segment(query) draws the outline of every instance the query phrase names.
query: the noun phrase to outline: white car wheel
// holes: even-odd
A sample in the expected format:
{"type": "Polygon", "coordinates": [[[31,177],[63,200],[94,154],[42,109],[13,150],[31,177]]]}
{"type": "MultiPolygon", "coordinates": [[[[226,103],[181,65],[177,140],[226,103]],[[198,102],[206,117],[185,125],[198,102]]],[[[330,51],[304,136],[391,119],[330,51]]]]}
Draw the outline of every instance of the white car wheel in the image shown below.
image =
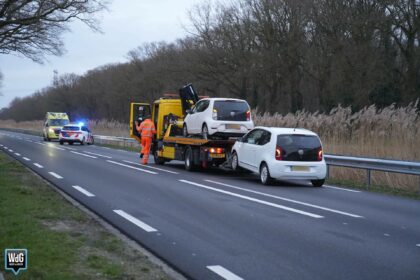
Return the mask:
{"type": "Polygon", "coordinates": [[[232,170],[237,171],[239,170],[238,157],[237,153],[235,151],[232,156],[232,162],[231,164],[232,170]]]}
{"type": "Polygon", "coordinates": [[[265,163],[263,163],[260,169],[260,179],[262,183],[262,184],[266,185],[270,185],[271,184],[273,180],[270,175],[270,173],[268,167],[265,163]]]}
{"type": "Polygon", "coordinates": [[[202,138],[207,140],[209,138],[209,134],[207,125],[205,123],[202,128],[202,132],[201,135],[202,133],[202,138]]]}

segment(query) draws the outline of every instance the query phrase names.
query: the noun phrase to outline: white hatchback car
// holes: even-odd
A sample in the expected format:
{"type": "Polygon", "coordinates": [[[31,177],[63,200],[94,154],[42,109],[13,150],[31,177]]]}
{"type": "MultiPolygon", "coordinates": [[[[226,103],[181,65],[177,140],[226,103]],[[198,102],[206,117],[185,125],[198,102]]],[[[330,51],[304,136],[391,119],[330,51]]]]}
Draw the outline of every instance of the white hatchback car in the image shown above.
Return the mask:
{"type": "Polygon", "coordinates": [[[251,117],[250,107],[246,101],[238,99],[226,98],[206,98],[197,102],[197,103],[192,110],[187,110],[187,115],[184,121],[183,132],[184,136],[201,134],[204,139],[208,139],[209,136],[234,137],[238,137],[242,136],[254,128],[254,124],[251,117]]]}
{"type": "Polygon", "coordinates": [[[313,186],[320,187],[324,184],[327,169],[323,154],[322,145],[320,139],[314,132],[304,129],[282,128],[257,127],[238,140],[232,148],[232,169],[237,170],[241,168],[249,170],[260,174],[260,179],[262,183],[266,185],[272,183],[273,179],[299,179],[310,180],[313,186]]]}
{"type": "Polygon", "coordinates": [[[77,142],[81,144],[82,145],[86,144],[90,145],[94,143],[94,140],[92,132],[85,125],[81,123],[77,124],[69,124],[64,126],[60,132],[59,137],[59,141],[60,145],[63,145],[65,141],[71,145],[75,142],[77,142]]]}

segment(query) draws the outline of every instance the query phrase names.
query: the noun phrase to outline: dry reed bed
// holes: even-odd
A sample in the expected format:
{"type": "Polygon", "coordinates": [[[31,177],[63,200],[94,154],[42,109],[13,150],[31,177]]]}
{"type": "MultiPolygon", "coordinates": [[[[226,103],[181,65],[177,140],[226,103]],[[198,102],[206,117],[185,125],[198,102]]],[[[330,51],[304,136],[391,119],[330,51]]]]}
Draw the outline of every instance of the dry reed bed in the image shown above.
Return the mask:
{"type": "MultiPolygon", "coordinates": [[[[256,125],[286,127],[299,127],[309,129],[319,134],[323,142],[325,153],[357,156],[420,161],[420,117],[416,102],[404,107],[397,107],[393,105],[379,110],[373,105],[356,112],[352,112],[351,108],[338,106],[327,113],[301,111],[284,115],[263,113],[254,110],[253,117],[256,125]]],[[[416,191],[418,187],[418,180],[415,176],[391,174],[380,172],[374,172],[372,179],[374,184],[388,185],[394,188],[416,191]]],[[[129,133],[128,124],[105,120],[91,120],[88,125],[95,134],[127,137],[129,133]]],[[[366,175],[364,171],[352,169],[332,168],[331,173],[332,177],[345,180],[352,180],[356,179],[361,182],[365,181],[366,175]]],[[[9,120],[0,122],[0,127],[36,130],[40,131],[42,127],[42,121],[17,122],[9,120]]]]}

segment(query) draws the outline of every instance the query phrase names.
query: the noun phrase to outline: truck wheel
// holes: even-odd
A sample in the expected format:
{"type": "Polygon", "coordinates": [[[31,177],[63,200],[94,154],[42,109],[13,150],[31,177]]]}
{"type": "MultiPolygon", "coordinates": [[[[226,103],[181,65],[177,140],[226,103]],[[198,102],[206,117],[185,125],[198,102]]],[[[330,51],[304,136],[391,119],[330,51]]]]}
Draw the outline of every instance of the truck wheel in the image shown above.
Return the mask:
{"type": "Polygon", "coordinates": [[[65,143],[63,141],[59,141],[59,144],[62,145],[65,143]]]}
{"type": "Polygon", "coordinates": [[[157,155],[157,151],[155,151],[154,154],[153,153],[155,163],[159,165],[164,165],[165,161],[166,160],[162,157],[160,157],[157,155]]]}
{"type": "Polygon", "coordinates": [[[50,142],[51,142],[51,140],[47,134],[47,141],[50,142]]]}
{"type": "Polygon", "coordinates": [[[325,179],[321,179],[319,180],[311,180],[312,185],[315,187],[322,187],[323,183],[324,185],[325,179]]]}
{"type": "Polygon", "coordinates": [[[188,131],[187,126],[185,123],[183,126],[183,135],[184,137],[188,137],[188,131]]]}
{"type": "Polygon", "coordinates": [[[193,152],[191,148],[190,147],[186,149],[185,156],[185,169],[188,171],[194,171],[196,166],[195,167],[193,156],[193,152]]]}
{"type": "Polygon", "coordinates": [[[202,131],[201,135],[202,133],[202,138],[207,140],[209,138],[209,134],[207,125],[205,124],[204,123],[202,127],[202,131]]]}

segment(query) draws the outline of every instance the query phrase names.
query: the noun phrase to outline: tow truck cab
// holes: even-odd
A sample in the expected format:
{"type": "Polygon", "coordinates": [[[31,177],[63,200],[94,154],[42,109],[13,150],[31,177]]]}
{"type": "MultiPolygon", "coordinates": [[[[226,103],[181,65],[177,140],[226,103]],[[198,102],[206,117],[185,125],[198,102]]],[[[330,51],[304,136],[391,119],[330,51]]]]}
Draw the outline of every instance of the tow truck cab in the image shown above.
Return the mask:
{"type": "Polygon", "coordinates": [[[44,120],[43,131],[43,137],[45,141],[50,141],[53,139],[58,139],[59,137],[60,132],[63,126],[67,125],[70,121],[68,116],[67,113],[57,112],[47,112],[44,120]]]}

